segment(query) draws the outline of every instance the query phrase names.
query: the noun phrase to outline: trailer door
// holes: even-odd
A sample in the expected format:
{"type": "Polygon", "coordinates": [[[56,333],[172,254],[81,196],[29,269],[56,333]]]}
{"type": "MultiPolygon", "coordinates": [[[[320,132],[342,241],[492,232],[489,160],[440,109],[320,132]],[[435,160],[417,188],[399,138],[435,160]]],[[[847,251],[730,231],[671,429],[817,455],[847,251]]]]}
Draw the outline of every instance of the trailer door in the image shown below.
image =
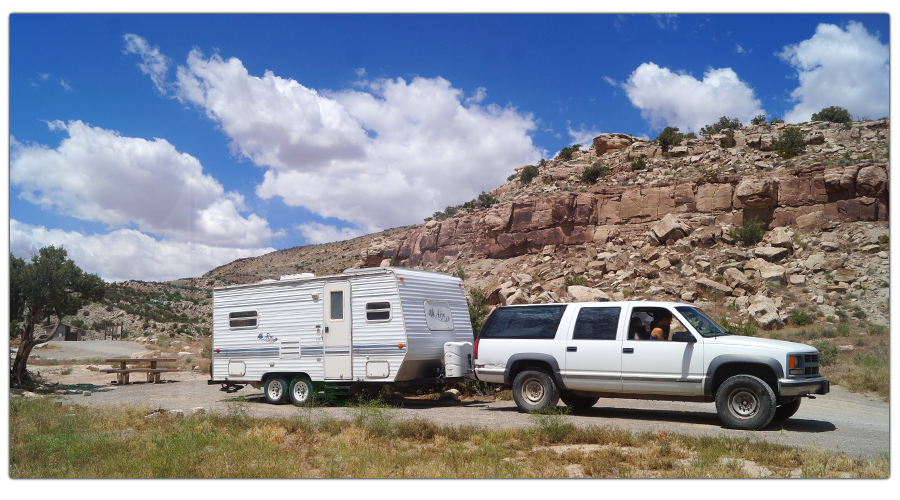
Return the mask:
{"type": "Polygon", "coordinates": [[[352,380],[351,333],[350,283],[346,281],[326,283],[324,290],[324,329],[323,336],[324,358],[324,369],[325,379],[338,380],[352,380]]]}

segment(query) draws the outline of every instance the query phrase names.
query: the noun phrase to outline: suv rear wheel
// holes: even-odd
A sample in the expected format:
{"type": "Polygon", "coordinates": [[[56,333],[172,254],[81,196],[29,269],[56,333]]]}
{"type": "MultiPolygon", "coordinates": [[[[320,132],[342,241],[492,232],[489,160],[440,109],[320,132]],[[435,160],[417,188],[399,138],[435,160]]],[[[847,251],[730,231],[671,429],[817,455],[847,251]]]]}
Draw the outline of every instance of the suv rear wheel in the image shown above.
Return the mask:
{"type": "Polygon", "coordinates": [[[513,397],[518,407],[525,411],[538,411],[548,407],[556,406],[560,396],[560,390],[550,375],[542,369],[527,369],[516,375],[513,384],[513,397]]]}
{"type": "Polygon", "coordinates": [[[775,414],[776,408],[776,400],[772,388],[762,380],[757,377],[749,375],[738,375],[728,378],[718,389],[715,400],[718,415],[726,427],[745,430],[757,430],[763,428],[771,422],[775,414]]]}

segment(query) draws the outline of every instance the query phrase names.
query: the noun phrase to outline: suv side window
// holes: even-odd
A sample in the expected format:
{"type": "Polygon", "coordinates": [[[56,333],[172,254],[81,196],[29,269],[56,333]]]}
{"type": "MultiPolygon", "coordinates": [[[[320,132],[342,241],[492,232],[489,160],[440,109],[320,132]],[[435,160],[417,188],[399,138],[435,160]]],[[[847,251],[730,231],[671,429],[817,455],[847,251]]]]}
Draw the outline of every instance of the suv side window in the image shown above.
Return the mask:
{"type": "Polygon", "coordinates": [[[507,307],[500,307],[494,310],[483,327],[479,335],[480,339],[493,338],[520,339],[554,339],[561,319],[567,305],[542,305],[541,306],[507,307]]]}
{"type": "Polygon", "coordinates": [[[621,310],[621,307],[584,307],[579,312],[575,325],[573,333],[573,340],[615,340],[618,327],[618,323],[621,310]]]}

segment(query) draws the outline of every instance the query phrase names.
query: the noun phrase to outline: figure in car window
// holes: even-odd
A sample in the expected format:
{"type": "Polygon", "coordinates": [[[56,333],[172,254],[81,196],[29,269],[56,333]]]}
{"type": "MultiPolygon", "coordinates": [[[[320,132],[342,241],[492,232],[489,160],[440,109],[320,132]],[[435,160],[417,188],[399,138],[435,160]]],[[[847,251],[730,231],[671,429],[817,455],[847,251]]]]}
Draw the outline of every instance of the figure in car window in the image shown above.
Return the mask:
{"type": "Polygon", "coordinates": [[[651,326],[651,336],[652,340],[669,340],[670,327],[672,320],[672,314],[667,311],[659,311],[654,314],[654,321],[651,326]]]}
{"type": "Polygon", "coordinates": [[[641,318],[635,316],[631,318],[629,333],[629,340],[647,340],[651,339],[650,334],[641,318]]]}

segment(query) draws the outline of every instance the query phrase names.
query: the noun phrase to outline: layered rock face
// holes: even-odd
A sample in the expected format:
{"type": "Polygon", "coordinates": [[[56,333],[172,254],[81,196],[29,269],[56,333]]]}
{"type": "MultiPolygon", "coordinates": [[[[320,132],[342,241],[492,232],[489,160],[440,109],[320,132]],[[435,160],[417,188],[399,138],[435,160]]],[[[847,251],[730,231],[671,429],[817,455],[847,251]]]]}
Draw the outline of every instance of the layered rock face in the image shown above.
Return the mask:
{"type": "MultiPolygon", "coordinates": [[[[565,192],[554,196],[537,197],[501,204],[488,209],[418,226],[397,235],[365,251],[359,267],[378,266],[386,259],[406,261],[409,266],[417,266],[464,254],[471,257],[507,258],[528,253],[539,253],[546,245],[574,245],[591,242],[602,245],[612,238],[648,232],[655,245],[682,238],[695,229],[682,223],[682,219],[693,218],[708,229],[715,225],[742,225],[744,221],[756,216],[770,228],[792,225],[814,226],[827,220],[848,221],[888,221],[888,175],[886,163],[863,163],[858,165],[829,167],[818,165],[782,171],[776,174],[724,175],[707,180],[696,179],[619,187],[595,187],[584,193],[565,192]]],[[[704,236],[711,243],[722,237],[720,232],[704,236]]]]}

